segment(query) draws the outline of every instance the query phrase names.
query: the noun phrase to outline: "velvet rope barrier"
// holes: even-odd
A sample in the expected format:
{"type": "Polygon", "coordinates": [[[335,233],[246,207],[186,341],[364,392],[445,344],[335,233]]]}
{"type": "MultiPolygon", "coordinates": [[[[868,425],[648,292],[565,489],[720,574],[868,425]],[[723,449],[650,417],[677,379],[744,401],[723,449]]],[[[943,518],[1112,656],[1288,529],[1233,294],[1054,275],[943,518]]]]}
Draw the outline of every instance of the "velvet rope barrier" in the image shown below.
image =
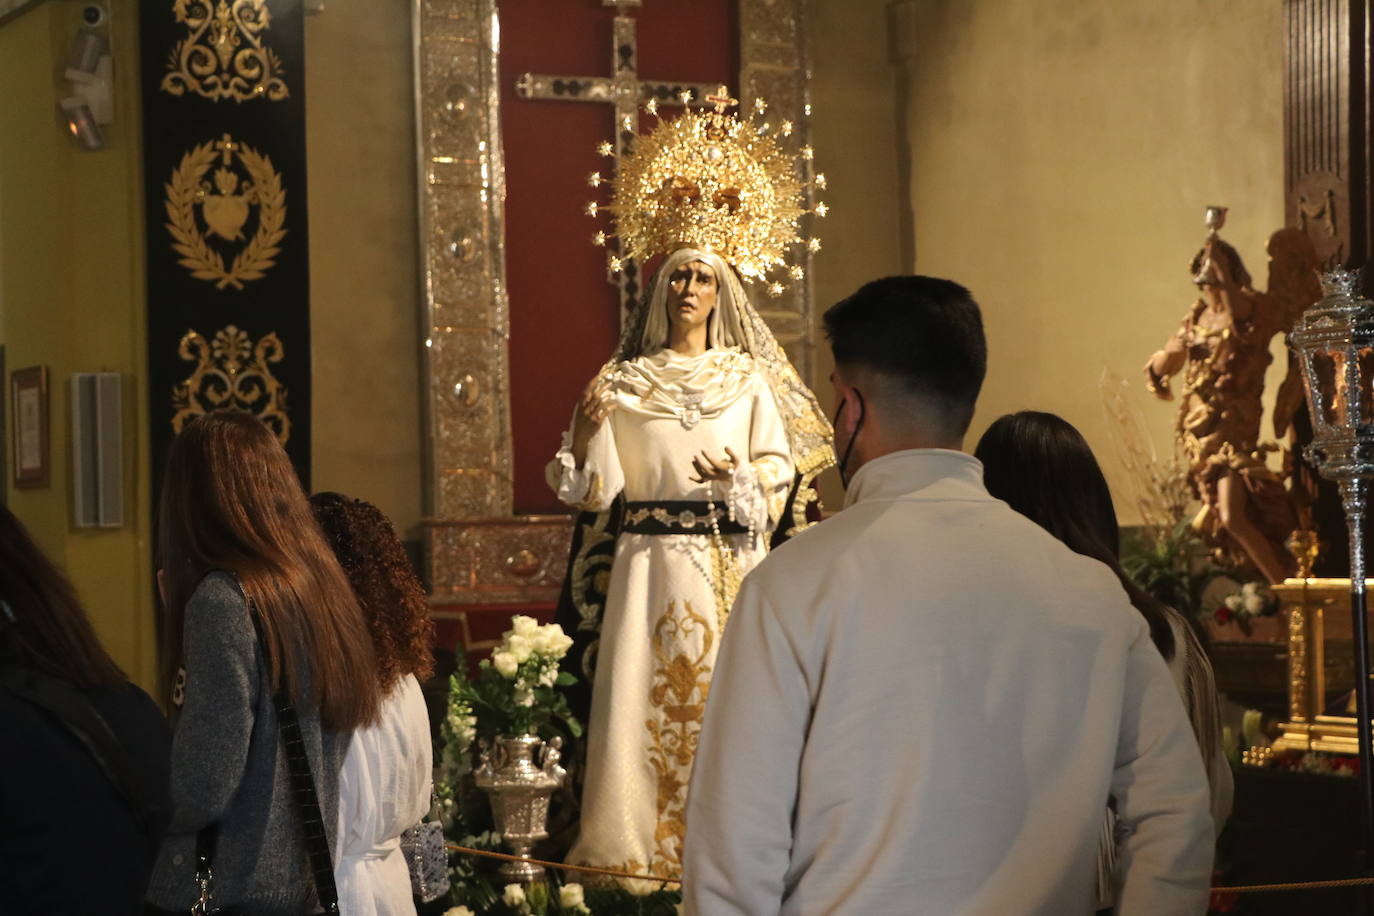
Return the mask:
{"type": "Polygon", "coordinates": [[[482,850],[451,844],[445,844],[448,850],[470,855],[498,860],[525,863],[565,871],[656,882],[667,884],[681,885],[680,879],[608,869],[584,865],[573,865],[517,856],[486,850],[482,850]]]}

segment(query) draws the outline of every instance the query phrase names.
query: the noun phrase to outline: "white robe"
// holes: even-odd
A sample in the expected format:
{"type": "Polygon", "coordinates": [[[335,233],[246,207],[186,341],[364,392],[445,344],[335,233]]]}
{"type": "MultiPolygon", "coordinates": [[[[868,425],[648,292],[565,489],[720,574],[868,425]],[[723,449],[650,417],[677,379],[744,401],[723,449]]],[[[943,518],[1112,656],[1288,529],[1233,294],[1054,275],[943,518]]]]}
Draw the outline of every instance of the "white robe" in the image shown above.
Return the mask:
{"type": "Polygon", "coordinates": [[[619,365],[613,374],[614,409],[590,441],[584,466],[578,469],[566,444],[550,467],[550,482],[567,505],[595,511],[605,510],[622,490],[627,501],[708,500],[727,510],[752,533],[713,537],[704,524],[701,534],[620,534],[617,544],[596,657],[579,837],[567,861],[670,876],[679,875],[687,785],[721,632],[733,596],[728,569],[732,562],[741,575],[761,560],[793,476],[786,434],[772,393],[748,355],[726,347],[688,358],[666,349],[619,365]],[[692,458],[703,451],[719,462],[728,446],[741,460],[732,481],[705,485],[692,482],[692,458]]]}
{"type": "Polygon", "coordinates": [[[430,807],[433,766],[429,719],[420,687],[413,674],[402,677],[383,701],[380,718],[375,724],[354,730],[339,778],[339,846],[335,871],[341,913],[351,916],[415,916],[408,869],[398,841],[401,832],[419,823],[430,807]]]}
{"type": "Polygon", "coordinates": [[[1106,566],[1075,553],[1040,527],[987,494],[978,461],[958,451],[912,449],[871,460],[854,475],[844,511],[793,538],[749,574],[731,614],[703,726],[690,794],[684,873],[685,912],[712,916],[810,913],[1085,916],[1093,911],[1099,830],[1109,792],[1130,832],[1122,847],[1121,915],[1194,916],[1206,910],[1213,841],[1207,779],[1184,707],[1142,619],[1106,566]]]}

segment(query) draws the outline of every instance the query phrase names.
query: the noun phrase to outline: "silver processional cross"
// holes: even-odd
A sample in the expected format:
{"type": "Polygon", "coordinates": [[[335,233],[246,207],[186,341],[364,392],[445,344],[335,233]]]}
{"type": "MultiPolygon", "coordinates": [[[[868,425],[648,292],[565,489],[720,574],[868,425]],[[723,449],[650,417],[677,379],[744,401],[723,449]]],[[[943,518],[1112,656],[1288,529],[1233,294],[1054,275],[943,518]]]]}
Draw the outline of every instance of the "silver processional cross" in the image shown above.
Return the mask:
{"type": "MultiPolygon", "coordinates": [[[[561,76],[527,73],[520,76],[516,84],[517,96],[528,99],[580,101],[612,104],[614,110],[615,152],[618,157],[626,153],[636,133],[638,108],[641,103],[653,99],[660,103],[681,104],[685,94],[688,105],[705,106],[712,103],[707,98],[718,90],[720,83],[672,82],[640,79],[637,69],[636,21],[626,11],[641,6],[641,0],[602,0],[603,6],[616,8],[613,22],[612,77],[561,76]]],[[[620,271],[610,273],[608,279],[619,288],[622,326],[634,309],[639,292],[639,265],[631,259],[622,259],[620,271]]]]}

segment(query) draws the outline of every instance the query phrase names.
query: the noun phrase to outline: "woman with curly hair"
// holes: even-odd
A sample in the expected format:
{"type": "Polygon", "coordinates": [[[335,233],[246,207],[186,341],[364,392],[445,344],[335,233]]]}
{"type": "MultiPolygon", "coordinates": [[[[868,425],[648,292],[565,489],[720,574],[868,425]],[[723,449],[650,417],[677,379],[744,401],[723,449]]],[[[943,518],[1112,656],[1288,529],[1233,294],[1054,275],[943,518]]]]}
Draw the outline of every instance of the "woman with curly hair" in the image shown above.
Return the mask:
{"type": "Polygon", "coordinates": [[[419,682],[433,674],[433,629],[426,595],[390,522],[374,504],[328,491],[311,497],[312,510],[351,584],[365,615],[377,656],[378,686],[384,698],[378,722],[355,731],[341,770],[338,833],[340,840],[335,869],[341,912],[358,916],[415,915],[409,875],[399,842],[400,833],[420,821],[431,803],[432,751],[428,717],[419,682]]]}

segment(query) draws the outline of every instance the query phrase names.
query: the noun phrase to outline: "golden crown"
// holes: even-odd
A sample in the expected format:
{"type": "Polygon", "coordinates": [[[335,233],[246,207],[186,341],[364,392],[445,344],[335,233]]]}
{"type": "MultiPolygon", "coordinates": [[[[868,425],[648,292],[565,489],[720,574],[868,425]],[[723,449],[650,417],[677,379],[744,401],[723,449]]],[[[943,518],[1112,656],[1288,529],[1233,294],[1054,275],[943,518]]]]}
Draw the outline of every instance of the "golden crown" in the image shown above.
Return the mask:
{"type": "MultiPolygon", "coordinates": [[[[648,257],[690,246],[719,255],[747,279],[762,280],[773,268],[785,268],[792,279],[802,279],[803,267],[788,264],[789,251],[802,240],[798,229],[803,214],[826,215],[825,203],[806,208],[806,187],[825,188],[824,174],[811,175],[812,149],[804,146],[795,154],[787,152],[773,136],[774,126],[762,119],[767,105],[756,99],[752,119],[741,118],[725,109],[737,104],[724,86],[707,99],[715,110],[688,110],[672,120],[661,119],[648,134],[636,136],[630,149],[618,159],[615,179],[607,180],[595,172],[588,179],[590,186],[612,185],[611,204],[603,206],[591,201],[586,209],[594,217],[603,209],[611,214],[620,251],[609,259],[612,271],[619,271],[623,259],[648,257]]],[[[785,120],[775,130],[783,137],[792,135],[795,125],[785,120]]],[[[603,246],[612,234],[598,231],[592,241],[603,246]]],[[[597,152],[614,157],[611,143],[603,141],[597,152]]],[[[768,288],[775,296],[782,292],[783,284],[775,279],[768,288]]],[[[821,249],[818,237],[805,240],[811,252],[821,249]]],[[[657,102],[651,99],[644,108],[658,118],[657,102]]],[[[685,106],[692,99],[689,92],[680,97],[685,106]]]]}

